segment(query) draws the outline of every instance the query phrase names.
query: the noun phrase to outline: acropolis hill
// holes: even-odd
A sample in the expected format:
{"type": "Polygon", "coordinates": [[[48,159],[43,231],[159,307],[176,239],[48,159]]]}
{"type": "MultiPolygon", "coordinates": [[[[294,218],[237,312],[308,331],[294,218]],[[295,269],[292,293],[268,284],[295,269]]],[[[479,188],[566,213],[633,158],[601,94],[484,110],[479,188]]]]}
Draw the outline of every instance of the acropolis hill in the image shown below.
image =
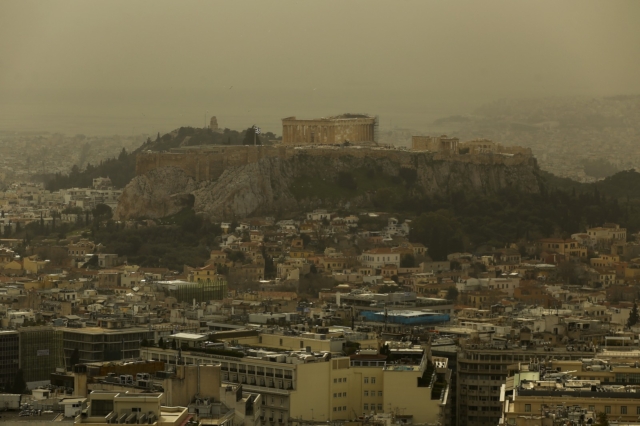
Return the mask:
{"type": "Polygon", "coordinates": [[[532,159],[531,154],[521,153],[505,155],[490,153],[482,153],[458,155],[442,152],[412,151],[388,148],[318,146],[314,147],[270,146],[204,146],[175,149],[169,152],[142,152],[136,156],[136,176],[144,175],[153,170],[166,167],[176,167],[196,181],[216,180],[228,169],[238,168],[267,159],[293,160],[298,157],[317,157],[325,159],[343,159],[347,157],[370,160],[389,160],[401,166],[414,168],[418,157],[423,157],[432,161],[445,161],[443,162],[494,165],[501,164],[511,166],[529,163],[532,159]]]}
{"type": "Polygon", "coordinates": [[[428,196],[460,192],[493,193],[507,187],[529,192],[539,192],[536,161],[529,150],[517,147],[505,147],[487,140],[460,142],[456,138],[414,136],[412,150],[378,146],[375,142],[377,120],[357,113],[327,118],[312,120],[283,119],[284,140],[274,146],[227,145],[186,146],[163,152],[143,151],[136,156],[136,176],[124,190],[115,213],[120,220],[140,217],[157,218],[173,214],[188,206],[215,220],[228,220],[259,214],[283,214],[309,208],[346,206],[367,208],[393,202],[395,196],[415,200],[428,196]],[[393,193],[391,198],[381,196],[385,191],[393,193]],[[337,178],[346,176],[348,185],[337,178]]]}

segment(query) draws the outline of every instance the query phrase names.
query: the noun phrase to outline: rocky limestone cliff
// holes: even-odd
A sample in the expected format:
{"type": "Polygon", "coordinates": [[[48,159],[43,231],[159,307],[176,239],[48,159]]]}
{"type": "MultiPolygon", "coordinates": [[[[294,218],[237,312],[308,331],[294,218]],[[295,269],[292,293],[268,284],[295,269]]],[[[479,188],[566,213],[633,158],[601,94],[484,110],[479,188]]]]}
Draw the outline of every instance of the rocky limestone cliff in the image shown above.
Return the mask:
{"type": "MultiPolygon", "coordinates": [[[[444,159],[431,154],[406,152],[385,158],[369,158],[365,156],[335,155],[326,156],[302,152],[292,158],[263,158],[256,162],[226,169],[217,180],[196,182],[178,167],[162,167],[136,177],[125,187],[114,216],[122,220],[142,217],[157,218],[176,213],[191,204],[197,212],[208,216],[215,221],[236,219],[259,214],[279,214],[321,207],[371,207],[376,190],[371,188],[346,191],[334,183],[339,172],[375,171],[376,175],[394,179],[402,167],[416,170],[416,179],[405,194],[416,198],[427,195],[444,194],[460,191],[490,194],[508,186],[527,192],[539,192],[537,161],[532,158],[501,158],[460,156],[444,159]],[[337,191],[332,192],[332,184],[337,191]]],[[[368,174],[360,174],[360,186],[365,187],[368,174]]],[[[391,187],[392,191],[405,190],[405,186],[391,187]]]]}

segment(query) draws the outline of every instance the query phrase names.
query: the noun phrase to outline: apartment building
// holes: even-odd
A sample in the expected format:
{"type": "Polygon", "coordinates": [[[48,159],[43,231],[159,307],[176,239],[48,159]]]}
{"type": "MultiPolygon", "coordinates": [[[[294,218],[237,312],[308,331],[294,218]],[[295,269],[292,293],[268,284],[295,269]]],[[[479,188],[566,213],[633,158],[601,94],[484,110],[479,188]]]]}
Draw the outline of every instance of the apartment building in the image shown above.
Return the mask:
{"type": "Polygon", "coordinates": [[[564,347],[551,347],[545,346],[523,347],[516,345],[509,346],[505,345],[497,346],[490,343],[474,343],[469,340],[460,343],[457,356],[457,426],[493,426],[499,423],[502,413],[502,405],[500,398],[502,384],[506,381],[510,365],[520,362],[524,363],[535,357],[544,358],[548,356],[552,356],[559,360],[574,360],[593,356],[593,350],[589,345],[577,346],[572,351],[564,347]]]}
{"type": "Polygon", "coordinates": [[[30,387],[48,382],[50,378],[50,374],[56,371],[56,368],[60,368],[64,367],[64,362],[62,348],[62,333],[58,329],[48,326],[36,326],[32,327],[22,327],[18,330],[20,342],[20,367],[23,371],[24,379],[30,387]]]}
{"type": "MultiPolygon", "coordinates": [[[[640,382],[640,369],[637,362],[622,363],[617,359],[608,360],[604,354],[604,359],[587,358],[573,361],[532,362],[513,365],[503,389],[501,424],[515,426],[551,426],[559,423],[590,424],[599,423],[598,415],[604,414],[611,420],[615,419],[619,423],[636,423],[640,412],[640,397],[636,391],[640,382]],[[566,368],[575,368],[578,370],[566,370],[566,368]]],[[[637,350],[634,357],[630,352],[628,358],[637,358],[637,350]]]]}
{"type": "Polygon", "coordinates": [[[161,406],[162,393],[137,393],[123,392],[93,391],[89,396],[84,412],[75,418],[75,424],[96,425],[104,425],[114,423],[122,423],[153,424],[159,426],[176,426],[186,424],[189,416],[187,407],[167,407],[161,406]]]}
{"type": "Polygon", "coordinates": [[[406,416],[416,423],[434,423],[447,418],[450,373],[445,358],[430,359],[428,352],[422,347],[406,343],[390,343],[386,348],[388,355],[380,356],[376,349],[358,353],[355,357],[333,356],[328,352],[314,352],[309,349],[304,351],[274,352],[263,350],[249,350],[243,358],[238,358],[197,351],[179,351],[154,348],[143,351],[142,356],[146,359],[158,360],[171,364],[183,362],[187,364],[208,363],[220,363],[222,383],[240,385],[247,391],[258,393],[262,396],[261,419],[264,426],[306,421],[351,421],[375,413],[391,412],[406,416]]]}
{"type": "Polygon", "coordinates": [[[0,389],[8,389],[13,383],[19,368],[19,336],[17,331],[9,330],[0,330],[0,389]]]}
{"type": "Polygon", "coordinates": [[[134,359],[140,357],[140,345],[143,339],[153,340],[153,332],[141,327],[137,327],[114,329],[110,329],[98,327],[68,328],[59,329],[62,333],[62,341],[64,349],[64,355],[68,360],[75,349],[78,349],[81,363],[108,361],[126,359],[134,359]]]}

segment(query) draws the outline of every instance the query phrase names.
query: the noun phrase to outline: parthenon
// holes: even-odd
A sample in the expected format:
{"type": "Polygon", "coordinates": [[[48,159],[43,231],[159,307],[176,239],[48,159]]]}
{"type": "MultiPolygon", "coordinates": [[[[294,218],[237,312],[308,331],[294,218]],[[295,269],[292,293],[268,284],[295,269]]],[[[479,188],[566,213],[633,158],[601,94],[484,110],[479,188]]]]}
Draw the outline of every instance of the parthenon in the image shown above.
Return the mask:
{"type": "Polygon", "coordinates": [[[342,144],[346,142],[353,144],[373,144],[376,140],[376,132],[377,118],[364,114],[343,114],[341,115],[325,118],[305,120],[300,120],[295,117],[290,117],[282,119],[283,129],[282,133],[283,137],[282,144],[287,145],[327,145],[342,144]]]}

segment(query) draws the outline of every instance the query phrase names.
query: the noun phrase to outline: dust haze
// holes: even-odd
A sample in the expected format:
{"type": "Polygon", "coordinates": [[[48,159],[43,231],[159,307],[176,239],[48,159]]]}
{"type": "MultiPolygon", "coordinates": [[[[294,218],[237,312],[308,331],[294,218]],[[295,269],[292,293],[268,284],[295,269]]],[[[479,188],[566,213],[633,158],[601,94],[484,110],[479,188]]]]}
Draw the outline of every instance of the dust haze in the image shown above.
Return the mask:
{"type": "Polygon", "coordinates": [[[471,111],[483,104],[500,98],[534,98],[552,96],[602,96],[640,93],[640,32],[637,27],[640,3],[633,1],[458,1],[454,2],[408,1],[246,1],[235,2],[103,1],[1,1],[0,10],[0,130],[42,130],[91,133],[144,132],[153,134],[186,125],[203,126],[207,115],[217,115],[222,127],[245,128],[257,122],[264,129],[280,133],[280,118],[287,116],[314,117],[350,111],[380,114],[382,126],[402,126],[419,130],[438,117],[471,111]]]}

